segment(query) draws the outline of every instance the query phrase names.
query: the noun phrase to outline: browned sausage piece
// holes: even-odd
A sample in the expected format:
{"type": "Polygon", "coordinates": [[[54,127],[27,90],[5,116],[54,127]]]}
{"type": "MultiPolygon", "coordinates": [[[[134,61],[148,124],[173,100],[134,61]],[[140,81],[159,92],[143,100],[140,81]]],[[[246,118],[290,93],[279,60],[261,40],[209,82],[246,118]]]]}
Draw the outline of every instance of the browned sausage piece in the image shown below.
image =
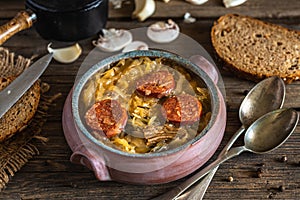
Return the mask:
{"type": "Polygon", "coordinates": [[[110,138],[121,133],[125,126],[128,118],[127,113],[125,109],[121,107],[120,103],[118,101],[109,99],[107,99],[97,102],[87,111],[85,116],[86,122],[88,126],[95,130],[99,130],[104,132],[108,138],[110,138]]]}
{"type": "Polygon", "coordinates": [[[181,94],[181,95],[169,97],[163,104],[162,111],[164,117],[169,121],[175,123],[179,123],[183,125],[190,124],[191,124],[199,120],[202,110],[202,105],[199,100],[195,97],[191,95],[187,94],[181,94]]]}
{"type": "Polygon", "coordinates": [[[143,95],[158,98],[160,98],[169,94],[174,89],[175,85],[175,83],[173,75],[167,71],[158,71],[156,72],[150,73],[145,75],[138,80],[136,84],[136,90],[143,95]]]}

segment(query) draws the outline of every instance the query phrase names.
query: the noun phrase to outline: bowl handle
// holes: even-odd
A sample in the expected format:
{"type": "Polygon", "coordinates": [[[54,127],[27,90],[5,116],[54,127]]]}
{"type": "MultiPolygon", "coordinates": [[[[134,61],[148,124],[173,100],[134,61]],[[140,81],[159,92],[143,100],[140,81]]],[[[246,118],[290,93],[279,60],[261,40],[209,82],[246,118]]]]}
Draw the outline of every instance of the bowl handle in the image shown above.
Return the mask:
{"type": "Polygon", "coordinates": [[[0,27],[0,45],[1,45],[8,39],[15,34],[20,31],[28,28],[32,26],[36,19],[36,14],[28,10],[24,11],[20,11],[19,13],[17,13],[15,17],[5,24],[0,27]]]}
{"type": "Polygon", "coordinates": [[[214,65],[211,63],[204,57],[200,55],[194,55],[189,58],[190,61],[198,66],[212,79],[215,84],[216,85],[217,85],[219,77],[218,73],[214,65]]]}
{"type": "Polygon", "coordinates": [[[108,169],[105,164],[105,161],[100,157],[92,150],[88,150],[83,146],[85,145],[80,145],[82,146],[77,147],[75,151],[73,153],[70,158],[71,162],[78,164],[84,165],[85,166],[91,170],[94,171],[95,176],[101,181],[110,181],[111,179],[108,169]]]}

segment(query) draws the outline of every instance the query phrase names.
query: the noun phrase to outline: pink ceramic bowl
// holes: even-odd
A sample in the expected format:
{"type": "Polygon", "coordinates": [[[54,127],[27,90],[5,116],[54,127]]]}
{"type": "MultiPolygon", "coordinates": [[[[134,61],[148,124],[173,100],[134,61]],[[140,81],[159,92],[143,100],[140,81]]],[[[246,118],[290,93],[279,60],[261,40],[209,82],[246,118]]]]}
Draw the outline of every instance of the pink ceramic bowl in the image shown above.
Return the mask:
{"type": "Polygon", "coordinates": [[[226,109],[223,97],[219,89],[216,85],[216,77],[209,78],[208,74],[214,77],[215,73],[210,73],[206,66],[209,65],[214,68],[208,61],[193,61],[194,63],[179,56],[168,52],[155,50],[137,51],[119,54],[103,60],[88,70],[76,84],[66,100],[63,115],[63,126],[66,139],[73,152],[71,159],[72,162],[82,164],[93,170],[97,178],[102,181],[110,180],[138,184],[156,184],[170,182],[181,178],[193,172],[202,166],[214,154],[222,139],[224,132],[226,121],[226,109]],[[81,114],[81,106],[80,95],[87,82],[93,75],[101,70],[105,70],[109,65],[122,59],[140,57],[142,56],[155,57],[162,57],[174,61],[193,73],[200,78],[207,87],[211,96],[212,114],[210,121],[204,130],[193,139],[181,146],[168,150],[159,152],[143,154],[135,154],[124,152],[108,146],[94,138],[85,126],[81,114]],[[201,67],[205,68],[202,71],[201,67]],[[195,62],[199,65],[194,64],[195,62]]]}

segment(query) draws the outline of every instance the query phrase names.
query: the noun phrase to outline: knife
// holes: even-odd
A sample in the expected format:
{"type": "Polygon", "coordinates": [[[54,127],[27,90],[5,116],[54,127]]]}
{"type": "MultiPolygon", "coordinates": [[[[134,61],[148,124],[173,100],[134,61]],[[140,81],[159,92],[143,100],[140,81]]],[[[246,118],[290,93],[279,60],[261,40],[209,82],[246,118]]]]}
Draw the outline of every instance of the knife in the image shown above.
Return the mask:
{"type": "Polygon", "coordinates": [[[52,58],[52,53],[44,56],[22,72],[18,77],[3,90],[0,93],[0,118],[18,101],[21,97],[34,83],[42,74],[45,70],[49,64],[52,58]]]}

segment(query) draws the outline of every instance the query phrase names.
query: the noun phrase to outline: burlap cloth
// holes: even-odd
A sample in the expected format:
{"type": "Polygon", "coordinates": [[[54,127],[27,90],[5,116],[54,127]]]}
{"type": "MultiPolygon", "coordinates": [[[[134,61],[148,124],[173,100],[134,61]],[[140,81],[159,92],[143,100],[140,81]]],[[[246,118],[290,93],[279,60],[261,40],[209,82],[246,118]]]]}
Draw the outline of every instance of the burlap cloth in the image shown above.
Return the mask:
{"type": "MultiPolygon", "coordinates": [[[[54,105],[53,101],[61,95],[59,94],[52,96],[46,96],[46,92],[50,89],[49,85],[45,83],[41,83],[41,96],[38,108],[35,115],[26,128],[21,131],[11,138],[1,143],[0,144],[0,192],[4,189],[6,185],[9,181],[11,176],[12,176],[26,164],[28,160],[39,154],[39,151],[36,146],[36,140],[46,142],[47,140],[41,133],[42,127],[46,120],[48,115],[47,112],[50,107],[54,105]]],[[[16,76],[23,72],[30,64],[32,59],[25,58],[19,55],[17,56],[11,52],[7,49],[0,47],[0,77],[7,77],[16,76]]]]}

